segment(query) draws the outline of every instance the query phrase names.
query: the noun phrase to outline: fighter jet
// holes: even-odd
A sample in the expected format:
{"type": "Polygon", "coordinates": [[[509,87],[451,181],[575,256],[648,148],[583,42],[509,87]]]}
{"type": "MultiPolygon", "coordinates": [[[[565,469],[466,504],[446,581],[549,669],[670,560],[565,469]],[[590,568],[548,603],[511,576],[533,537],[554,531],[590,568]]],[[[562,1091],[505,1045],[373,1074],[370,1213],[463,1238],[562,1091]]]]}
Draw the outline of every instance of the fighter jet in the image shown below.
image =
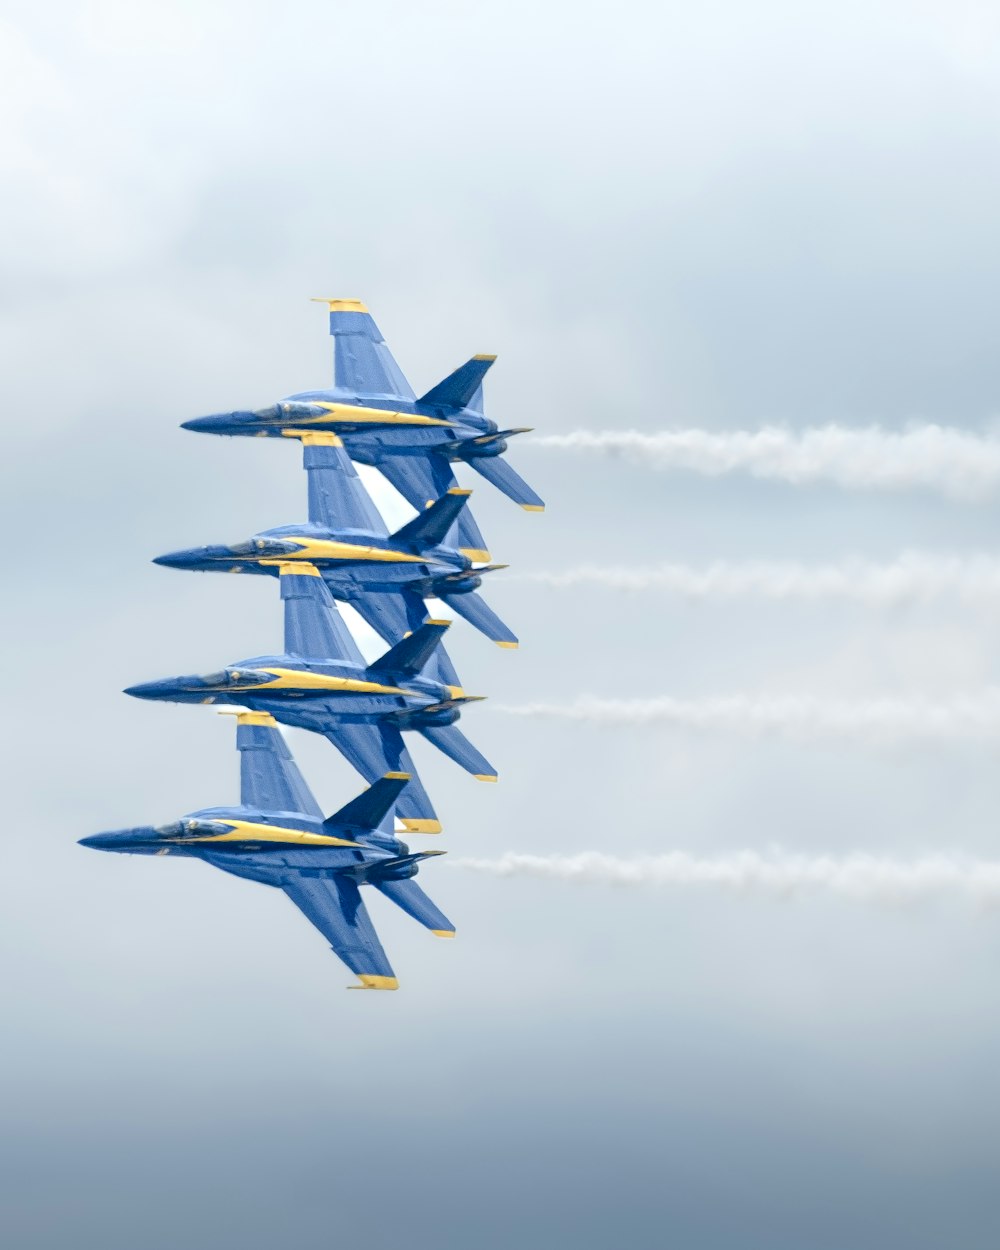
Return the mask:
{"type": "MultiPolygon", "coordinates": [[[[275,436],[307,430],[327,430],[341,435],[352,459],[378,468],[418,512],[458,485],[450,465],[463,460],[527,511],[543,511],[543,501],[502,457],[510,437],[527,431],[524,427],[501,429],[483,414],[482,382],[495,357],[477,354],[418,399],[398,366],[364,303],[351,299],[321,299],[329,308],[330,332],[335,341],[334,387],[297,393],[258,411],[236,411],[197,418],[183,423],[183,429],[226,435],[275,436]]],[[[453,545],[474,560],[489,562],[491,557],[468,509],[459,516],[453,545]]]]}
{"type": "Polygon", "coordinates": [[[437,833],[442,828],[404,745],[401,730],[415,730],[479,780],[497,781],[496,771],[455,725],[463,705],[481,698],[429,677],[423,672],[451,622],[429,620],[370,665],[364,661],[315,565],[303,562],[279,564],[280,593],[285,605],[284,654],[251,658],[206,676],[181,676],[132,686],[124,692],[139,698],[177,702],[238,705],[271,714],[281,723],[308,729],[326,736],[370,783],[387,772],[408,772],[413,778],[398,799],[396,814],[410,832],[437,833]]]}
{"type": "Polygon", "coordinates": [[[355,988],[395,990],[399,985],[359,893],[361,885],[373,886],[437,936],[454,937],[454,927],[413,879],[420,861],[443,851],[412,852],[391,833],[391,809],[410,779],[406,773],[389,773],[326,820],[302,777],[272,717],[259,711],[238,714],[237,743],[241,758],[240,806],[202,809],[164,826],[132,828],[83,838],[80,844],[93,849],[160,856],[175,855],[198,859],[237,876],[281,888],[330,943],[333,951],[361,981],[355,988]]]}
{"type": "MultiPolygon", "coordinates": [[[[424,597],[437,597],[502,647],[517,647],[517,638],[476,592],[484,573],[505,567],[501,564],[473,570],[470,558],[441,544],[472,492],[454,488],[391,536],[337,435],[325,432],[302,434],[304,464],[308,479],[309,522],[266,530],[232,546],[211,545],[158,556],[154,563],[181,569],[277,575],[280,564],[304,559],[317,567],[335,599],[348,602],[391,645],[418,628],[427,616],[424,597]]],[[[461,684],[442,646],[436,653],[437,677],[447,685],[461,684]]]]}

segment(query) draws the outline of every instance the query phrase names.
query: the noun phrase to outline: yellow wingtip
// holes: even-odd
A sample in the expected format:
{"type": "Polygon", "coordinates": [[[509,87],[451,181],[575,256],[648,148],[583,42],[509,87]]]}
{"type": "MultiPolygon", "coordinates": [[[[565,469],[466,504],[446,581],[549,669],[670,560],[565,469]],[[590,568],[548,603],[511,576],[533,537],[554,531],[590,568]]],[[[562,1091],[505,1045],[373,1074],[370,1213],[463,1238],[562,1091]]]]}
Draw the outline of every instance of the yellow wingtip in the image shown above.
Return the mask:
{"type": "Polygon", "coordinates": [[[498,779],[498,775],[481,774],[477,774],[473,776],[477,781],[497,783],[498,779]]]}
{"type": "Polygon", "coordinates": [[[361,984],[357,986],[349,986],[350,989],[394,990],[398,989],[398,980],[394,977],[380,976],[365,974],[358,974],[358,978],[361,984]]]}
{"type": "Polygon", "coordinates": [[[400,818],[400,821],[406,831],[414,833],[435,834],[441,833],[442,829],[441,823],[437,820],[410,818],[400,818]]]}
{"type": "Polygon", "coordinates": [[[344,298],[310,297],[310,302],[318,302],[326,304],[330,312],[349,312],[368,313],[368,308],[360,299],[344,298]]]}
{"type": "Polygon", "coordinates": [[[545,505],[522,504],[521,506],[523,510],[530,512],[538,512],[540,513],[545,511],[545,505]]]}
{"type": "Polygon", "coordinates": [[[296,431],[295,436],[299,438],[303,446],[320,446],[343,447],[342,439],[334,433],[326,431],[296,431]]]}
{"type": "Polygon", "coordinates": [[[273,716],[269,713],[254,711],[241,711],[234,709],[218,709],[218,715],[235,717],[238,725],[245,725],[275,727],[277,723],[273,716]]]}
{"type": "Polygon", "coordinates": [[[455,938],[455,930],[431,930],[433,935],[444,938],[455,938]]]}
{"type": "Polygon", "coordinates": [[[496,354],[476,354],[472,359],[483,361],[494,361],[498,358],[496,354]]]}
{"type": "Polygon", "coordinates": [[[496,645],[501,648],[508,649],[517,649],[519,646],[519,641],[497,640],[496,645]]]}
{"type": "Polygon", "coordinates": [[[482,549],[467,548],[463,547],[459,549],[460,554],[464,555],[473,562],[488,562],[492,559],[489,551],[482,549]]]}

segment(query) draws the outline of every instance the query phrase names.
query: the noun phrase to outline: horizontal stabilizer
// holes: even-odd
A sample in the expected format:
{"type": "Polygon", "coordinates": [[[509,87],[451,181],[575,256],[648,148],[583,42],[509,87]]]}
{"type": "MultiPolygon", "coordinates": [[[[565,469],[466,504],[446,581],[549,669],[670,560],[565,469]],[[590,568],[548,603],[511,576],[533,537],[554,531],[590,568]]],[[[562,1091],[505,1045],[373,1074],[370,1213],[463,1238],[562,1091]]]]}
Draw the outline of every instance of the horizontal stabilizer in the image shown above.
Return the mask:
{"type": "Polygon", "coordinates": [[[456,726],[452,725],[425,727],[418,730],[422,735],[446,755],[479,780],[496,781],[497,777],[495,769],[456,726]]]}
{"type": "Polygon", "coordinates": [[[518,638],[503,622],[478,593],[474,592],[451,595],[443,594],[439,596],[451,610],[465,619],[488,638],[502,646],[513,648],[518,646],[518,638]]]}
{"type": "Polygon", "coordinates": [[[468,501],[472,491],[455,487],[451,489],[417,516],[392,535],[392,541],[422,549],[440,545],[468,501]]]}
{"type": "Polygon", "coordinates": [[[408,637],[404,638],[368,667],[370,672],[390,673],[415,676],[421,672],[440,643],[451,622],[428,620],[408,637]]]}
{"type": "Polygon", "coordinates": [[[406,879],[397,881],[373,882],[376,888],[384,895],[395,903],[410,916],[439,936],[450,937],[454,935],[454,926],[413,879],[406,879]]]}
{"type": "Polygon", "coordinates": [[[420,852],[363,863],[346,870],[354,879],[371,884],[380,884],[394,875],[411,868],[421,860],[445,854],[447,852],[434,850],[420,852]]]}
{"type": "Polygon", "coordinates": [[[467,459],[467,463],[502,492],[527,511],[544,511],[544,502],[537,494],[501,456],[478,457],[472,456],[467,459]]]}
{"type": "Polygon", "coordinates": [[[350,825],[369,830],[376,829],[392,809],[401,792],[411,779],[410,773],[388,773],[373,784],[364,792],[353,799],[324,822],[324,832],[332,832],[337,826],[350,825]]]}
{"type": "Polygon", "coordinates": [[[461,409],[467,407],[480,388],[486,373],[497,358],[493,355],[476,355],[449,375],[418,400],[421,405],[437,406],[461,409]]]}

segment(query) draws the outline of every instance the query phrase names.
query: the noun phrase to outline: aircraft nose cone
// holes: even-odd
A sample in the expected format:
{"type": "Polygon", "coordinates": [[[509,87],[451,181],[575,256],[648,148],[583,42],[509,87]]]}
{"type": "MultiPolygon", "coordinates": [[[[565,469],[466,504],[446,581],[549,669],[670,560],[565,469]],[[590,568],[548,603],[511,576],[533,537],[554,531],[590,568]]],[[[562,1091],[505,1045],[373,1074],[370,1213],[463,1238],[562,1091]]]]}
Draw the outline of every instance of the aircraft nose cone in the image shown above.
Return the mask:
{"type": "Polygon", "coordinates": [[[152,562],[158,565],[178,569],[196,569],[201,565],[206,554],[205,549],[197,548],[168,553],[154,558],[152,562]]]}
{"type": "Polygon", "coordinates": [[[148,842],[156,838],[156,831],[149,827],[136,827],[127,829],[102,833],[79,839],[78,844],[89,849],[109,851],[120,851],[127,850],[141,843],[148,842]]]}
{"type": "Polygon", "coordinates": [[[110,849],[111,841],[109,835],[103,834],[98,834],[79,839],[78,844],[87,848],[101,850],[110,849]]]}
{"type": "Polygon", "coordinates": [[[181,428],[197,432],[215,433],[224,431],[240,414],[216,414],[195,418],[181,423],[181,428]]]}
{"type": "Polygon", "coordinates": [[[221,434],[239,433],[279,418],[279,405],[272,406],[256,411],[240,410],[194,418],[181,423],[181,428],[198,432],[221,434]]]}
{"type": "Polygon", "coordinates": [[[124,689],[123,693],[133,697],[151,700],[169,698],[176,691],[177,683],[170,680],[159,680],[134,685],[124,689]]]}

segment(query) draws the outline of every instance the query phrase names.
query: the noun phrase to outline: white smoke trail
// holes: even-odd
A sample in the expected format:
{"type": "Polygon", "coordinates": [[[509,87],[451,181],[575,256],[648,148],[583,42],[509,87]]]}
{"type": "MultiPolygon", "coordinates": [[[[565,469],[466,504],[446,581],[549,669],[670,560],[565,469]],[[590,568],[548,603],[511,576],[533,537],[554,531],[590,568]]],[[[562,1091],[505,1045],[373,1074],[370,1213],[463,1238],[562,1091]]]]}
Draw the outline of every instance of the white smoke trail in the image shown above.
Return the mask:
{"type": "Polygon", "coordinates": [[[771,735],[797,740],[809,740],[820,737],[839,737],[885,743],[918,739],[967,739],[1000,736],[1000,688],[989,687],[977,692],[936,701],[925,697],[897,698],[888,697],[858,701],[800,696],[738,695],[691,699],[663,696],[649,699],[619,700],[582,696],[567,704],[532,703],[512,706],[497,705],[493,710],[521,717],[569,720],[604,726],[667,727],[728,732],[755,737],[771,735]]]}
{"type": "Polygon", "coordinates": [[[660,469],[684,469],[713,477],[742,470],[755,477],[799,484],[828,481],[846,488],[895,489],[925,487],[955,497],[981,497],[1000,486],[1000,439],[965,429],[928,424],[896,432],[879,427],[855,428],[830,425],[797,431],[771,426],[754,431],[713,432],[696,428],[645,433],[637,431],[586,431],[535,437],[531,442],[536,446],[620,456],[660,469]]]}
{"type": "Polygon", "coordinates": [[[887,564],[856,558],[829,564],[814,565],[783,561],[714,562],[704,566],[673,564],[639,567],[585,565],[558,571],[521,574],[513,577],[558,589],[585,587],[626,592],[661,591],[692,600],[754,596],[776,600],[800,599],[810,601],[837,599],[885,608],[950,596],[968,603],[1000,603],[1000,558],[982,554],[951,556],[909,551],[887,564]]]}
{"type": "Polygon", "coordinates": [[[903,861],[867,854],[805,856],[774,849],[766,853],[748,850],[704,858],[680,851],[626,858],[593,851],[566,856],[507,853],[496,859],[462,858],[451,860],[451,866],[498,876],[529,876],[546,879],[623,886],[677,887],[696,886],[724,888],[734,892],[782,899],[823,891],[852,899],[880,903],[910,902],[954,895],[981,904],[1000,904],[1000,860],[982,860],[950,854],[934,854],[903,861]]]}

